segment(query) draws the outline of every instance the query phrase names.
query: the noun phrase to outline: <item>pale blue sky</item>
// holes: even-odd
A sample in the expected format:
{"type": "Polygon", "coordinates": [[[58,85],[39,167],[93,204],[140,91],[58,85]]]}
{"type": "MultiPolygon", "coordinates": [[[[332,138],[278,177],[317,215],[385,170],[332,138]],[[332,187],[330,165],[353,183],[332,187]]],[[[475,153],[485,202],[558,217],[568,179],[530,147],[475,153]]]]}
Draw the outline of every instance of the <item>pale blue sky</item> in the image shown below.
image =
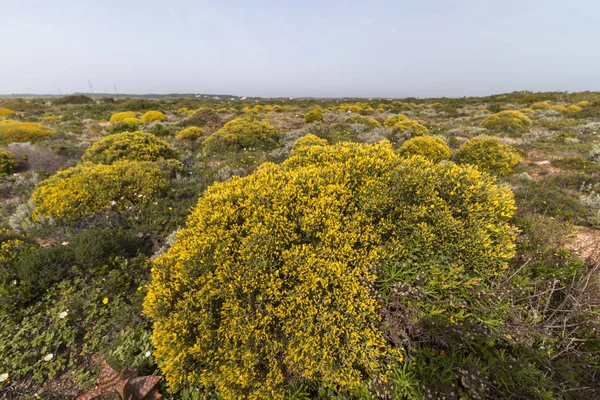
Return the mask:
{"type": "Polygon", "coordinates": [[[89,92],[88,79],[96,92],[114,92],[113,81],[121,93],[215,93],[255,96],[329,96],[386,97],[483,95],[517,90],[554,91],[600,90],[600,2],[596,0],[412,0],[320,0],[214,0],[130,0],[0,0],[0,93],[52,93],[89,92]]]}

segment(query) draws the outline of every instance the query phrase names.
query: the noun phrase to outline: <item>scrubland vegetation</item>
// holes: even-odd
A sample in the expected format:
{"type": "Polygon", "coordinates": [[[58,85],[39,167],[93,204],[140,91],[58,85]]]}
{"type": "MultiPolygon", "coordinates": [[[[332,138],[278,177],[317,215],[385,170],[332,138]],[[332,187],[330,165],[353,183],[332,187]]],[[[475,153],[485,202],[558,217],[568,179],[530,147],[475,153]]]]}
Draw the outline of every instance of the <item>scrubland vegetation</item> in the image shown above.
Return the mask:
{"type": "Polygon", "coordinates": [[[91,392],[87,398],[248,399],[600,399],[600,93],[515,93],[482,98],[371,100],[298,99],[204,100],[182,98],[144,99],[91,98],[79,95],[50,99],[2,99],[0,107],[0,399],[69,399],[91,392]],[[145,377],[134,378],[126,367],[145,377]]]}

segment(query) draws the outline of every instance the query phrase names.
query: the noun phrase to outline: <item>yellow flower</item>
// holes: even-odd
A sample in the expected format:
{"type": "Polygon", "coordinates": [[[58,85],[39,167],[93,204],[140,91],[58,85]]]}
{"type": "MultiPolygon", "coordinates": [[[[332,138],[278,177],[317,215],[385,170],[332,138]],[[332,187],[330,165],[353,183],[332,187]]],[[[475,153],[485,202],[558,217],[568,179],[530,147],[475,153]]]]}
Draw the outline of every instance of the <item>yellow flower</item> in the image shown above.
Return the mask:
{"type": "Polygon", "coordinates": [[[102,301],[102,303],[106,305],[107,303],[108,305],[109,300],[106,296],[102,301]]]}

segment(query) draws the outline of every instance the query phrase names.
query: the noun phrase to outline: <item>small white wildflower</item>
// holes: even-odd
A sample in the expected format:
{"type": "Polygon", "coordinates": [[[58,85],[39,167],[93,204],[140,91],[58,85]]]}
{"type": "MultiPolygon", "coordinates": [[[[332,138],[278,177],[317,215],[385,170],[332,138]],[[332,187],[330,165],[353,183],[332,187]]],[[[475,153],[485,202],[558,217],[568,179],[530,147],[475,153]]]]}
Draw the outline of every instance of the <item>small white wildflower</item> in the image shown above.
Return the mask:
{"type": "Polygon", "coordinates": [[[147,358],[151,356],[151,350],[150,352],[149,350],[145,352],[145,357],[147,358]]]}
{"type": "Polygon", "coordinates": [[[113,200],[112,202],[111,200],[111,206],[115,206],[117,203],[117,202],[113,200]]]}
{"type": "Polygon", "coordinates": [[[13,285],[17,285],[18,281],[17,283],[17,280],[13,280],[13,285]]]}
{"type": "Polygon", "coordinates": [[[43,360],[46,361],[51,361],[53,358],[54,357],[53,353],[50,353],[45,356],[44,356],[43,360]]]}
{"type": "Polygon", "coordinates": [[[68,314],[68,310],[64,311],[59,314],[59,318],[62,319],[64,319],[68,314]]]}
{"type": "Polygon", "coordinates": [[[4,373],[0,374],[0,382],[4,382],[8,380],[8,375],[9,377],[8,373],[4,373]]]}
{"type": "Polygon", "coordinates": [[[62,243],[63,246],[67,246],[69,243],[70,242],[64,241],[62,243]]]}

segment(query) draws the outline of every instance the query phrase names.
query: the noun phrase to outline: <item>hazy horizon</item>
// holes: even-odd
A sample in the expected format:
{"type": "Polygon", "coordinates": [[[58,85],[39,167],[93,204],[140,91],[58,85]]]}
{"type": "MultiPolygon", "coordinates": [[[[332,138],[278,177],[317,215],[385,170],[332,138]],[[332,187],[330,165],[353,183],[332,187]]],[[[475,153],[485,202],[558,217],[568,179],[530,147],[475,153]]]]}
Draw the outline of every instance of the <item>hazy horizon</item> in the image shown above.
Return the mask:
{"type": "Polygon", "coordinates": [[[241,2],[237,1],[107,1],[96,4],[62,0],[49,3],[37,0],[2,4],[0,34],[3,38],[3,61],[0,65],[0,94],[66,94],[78,92],[145,94],[201,93],[261,97],[450,97],[479,96],[524,90],[539,91],[600,91],[600,55],[593,50],[600,35],[600,4],[587,0],[569,3],[537,0],[496,2],[471,0],[457,1],[428,0],[416,4],[404,1],[330,1],[326,3],[310,0],[300,3],[268,1],[241,2]]]}

